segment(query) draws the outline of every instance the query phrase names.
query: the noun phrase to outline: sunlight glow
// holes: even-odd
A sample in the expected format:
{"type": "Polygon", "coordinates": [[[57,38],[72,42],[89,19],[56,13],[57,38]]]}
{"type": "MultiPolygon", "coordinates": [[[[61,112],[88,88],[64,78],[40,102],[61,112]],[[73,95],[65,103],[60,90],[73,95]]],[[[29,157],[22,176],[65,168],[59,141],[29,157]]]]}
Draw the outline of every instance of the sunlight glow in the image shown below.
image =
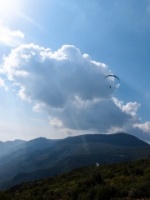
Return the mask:
{"type": "Polygon", "coordinates": [[[19,9],[21,5],[21,2],[23,1],[15,0],[0,0],[0,18],[5,21],[7,19],[15,15],[16,15],[16,13],[19,9]]]}

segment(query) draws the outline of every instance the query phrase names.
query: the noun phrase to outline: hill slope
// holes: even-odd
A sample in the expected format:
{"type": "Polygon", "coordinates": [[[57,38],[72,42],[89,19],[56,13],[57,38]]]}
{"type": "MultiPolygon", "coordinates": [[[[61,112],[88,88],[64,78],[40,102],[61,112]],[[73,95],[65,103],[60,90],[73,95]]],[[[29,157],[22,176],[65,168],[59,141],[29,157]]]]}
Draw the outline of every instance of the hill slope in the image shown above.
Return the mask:
{"type": "Polygon", "coordinates": [[[140,140],[133,136],[123,133],[117,133],[119,134],[104,135],[96,134],[86,135],[71,137],[59,140],[48,140],[44,138],[40,138],[27,142],[20,148],[16,151],[0,159],[0,174],[1,182],[0,184],[1,188],[6,188],[24,181],[34,180],[70,171],[73,169],[97,163],[101,164],[106,163],[113,163],[139,159],[145,157],[150,156],[150,145],[140,140]]]}
{"type": "Polygon", "coordinates": [[[60,143],[71,144],[79,144],[96,143],[103,143],[113,145],[128,147],[144,147],[149,146],[148,144],[132,135],[131,135],[124,133],[117,133],[113,134],[108,134],[110,135],[102,134],[92,134],[82,135],[71,137],[69,137],[59,141],[60,143]]]}
{"type": "Polygon", "coordinates": [[[61,199],[70,200],[82,199],[80,200],[90,200],[95,199],[104,200],[116,199],[114,200],[133,199],[139,199],[146,200],[150,199],[150,192],[149,188],[150,182],[150,159],[139,160],[139,161],[123,163],[119,164],[103,165],[98,167],[94,165],[93,166],[77,169],[69,173],[64,174],[55,177],[37,181],[26,183],[16,186],[5,192],[0,192],[0,199],[15,199],[13,200],[22,199],[26,200],[31,199],[37,200],[41,199],[46,200],[52,199],[51,200],[61,199]]]}
{"type": "Polygon", "coordinates": [[[16,140],[12,141],[2,142],[0,140],[0,158],[12,152],[13,151],[17,150],[17,149],[25,143],[25,141],[21,140],[16,140]]]}

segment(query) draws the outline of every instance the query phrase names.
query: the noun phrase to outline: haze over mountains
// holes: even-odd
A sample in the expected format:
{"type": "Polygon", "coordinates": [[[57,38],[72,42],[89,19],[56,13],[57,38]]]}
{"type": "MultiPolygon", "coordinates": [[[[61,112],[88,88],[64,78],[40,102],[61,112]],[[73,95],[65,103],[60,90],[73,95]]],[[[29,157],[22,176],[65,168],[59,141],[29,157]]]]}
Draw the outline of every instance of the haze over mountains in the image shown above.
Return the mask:
{"type": "Polygon", "coordinates": [[[115,134],[106,135],[96,134],[82,135],[73,137],[69,137],[64,139],[52,140],[44,138],[37,138],[33,140],[28,141],[16,140],[12,142],[0,142],[0,181],[1,179],[0,186],[2,188],[7,188],[13,185],[26,181],[38,179],[55,175],[65,172],[71,171],[73,169],[94,164],[97,163],[101,164],[106,163],[113,163],[139,159],[144,158],[150,156],[150,145],[146,143],[131,135],[124,133],[117,133],[115,134]]]}

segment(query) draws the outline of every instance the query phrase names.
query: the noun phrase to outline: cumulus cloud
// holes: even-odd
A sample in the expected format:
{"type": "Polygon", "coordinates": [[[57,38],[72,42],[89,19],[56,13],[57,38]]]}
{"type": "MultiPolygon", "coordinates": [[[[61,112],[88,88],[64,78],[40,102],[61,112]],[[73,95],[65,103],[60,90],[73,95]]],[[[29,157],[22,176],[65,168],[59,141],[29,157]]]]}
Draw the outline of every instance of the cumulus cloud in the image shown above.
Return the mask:
{"type": "Polygon", "coordinates": [[[2,43],[7,46],[11,47],[15,47],[21,44],[22,40],[24,37],[24,33],[19,30],[15,30],[15,32],[13,29],[13,31],[8,28],[4,26],[0,23],[0,43],[2,43]]]}
{"type": "Polygon", "coordinates": [[[135,126],[133,127],[141,129],[142,131],[150,134],[150,122],[144,122],[146,123],[141,123],[137,124],[139,123],[133,125],[135,126]]]}
{"type": "Polygon", "coordinates": [[[122,111],[123,112],[133,117],[134,118],[138,118],[137,113],[138,110],[140,106],[140,104],[136,102],[128,102],[128,103],[124,105],[123,102],[124,101],[119,101],[118,99],[114,97],[113,100],[117,107],[118,106],[122,111]]]}
{"type": "Polygon", "coordinates": [[[81,131],[108,132],[115,130],[123,130],[123,128],[132,123],[136,123],[138,119],[137,115],[137,111],[140,105],[135,102],[130,102],[125,105],[116,98],[113,98],[113,93],[118,87],[113,78],[109,80],[104,76],[111,73],[107,65],[92,60],[89,55],[81,53],[79,49],[72,45],[64,45],[58,50],[53,52],[52,50],[32,44],[24,44],[12,50],[8,56],[4,58],[4,62],[2,68],[3,72],[12,83],[17,91],[18,95],[23,99],[28,101],[34,105],[34,110],[38,111],[43,110],[47,113],[50,121],[50,125],[56,128],[69,131],[81,131]]]}

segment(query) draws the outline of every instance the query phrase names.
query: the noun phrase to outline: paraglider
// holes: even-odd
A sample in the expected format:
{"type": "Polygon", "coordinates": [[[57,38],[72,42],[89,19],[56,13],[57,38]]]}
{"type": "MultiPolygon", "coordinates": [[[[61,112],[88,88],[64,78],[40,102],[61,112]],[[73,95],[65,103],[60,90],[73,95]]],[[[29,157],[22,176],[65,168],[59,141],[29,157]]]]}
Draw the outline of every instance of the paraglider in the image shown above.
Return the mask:
{"type": "Polygon", "coordinates": [[[109,86],[110,90],[112,87],[111,83],[112,81],[114,79],[115,79],[120,82],[120,81],[119,77],[113,74],[108,74],[110,75],[106,75],[105,78],[109,78],[110,85],[109,86]],[[111,81],[111,82],[110,82],[110,81],[111,81]]]}
{"type": "Polygon", "coordinates": [[[110,75],[106,75],[105,78],[109,77],[113,77],[119,80],[120,81],[119,77],[115,75],[111,74],[110,75]]]}

